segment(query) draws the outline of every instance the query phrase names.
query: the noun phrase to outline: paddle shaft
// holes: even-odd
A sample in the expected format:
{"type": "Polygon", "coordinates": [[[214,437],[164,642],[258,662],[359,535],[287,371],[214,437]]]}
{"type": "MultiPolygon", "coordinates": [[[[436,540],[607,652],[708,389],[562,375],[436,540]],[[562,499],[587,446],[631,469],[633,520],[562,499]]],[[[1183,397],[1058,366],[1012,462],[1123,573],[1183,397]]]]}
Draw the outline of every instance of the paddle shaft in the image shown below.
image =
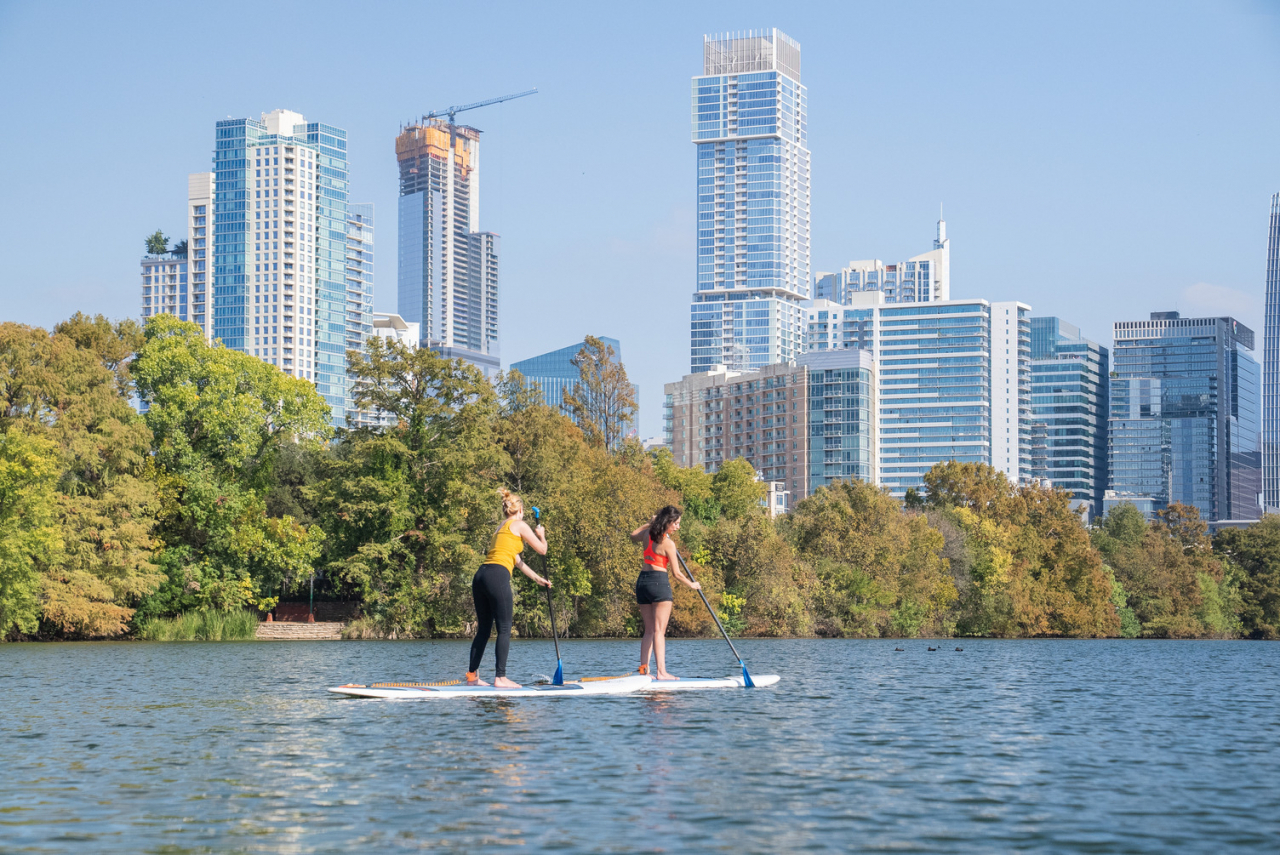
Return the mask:
{"type": "MultiPolygon", "coordinates": [[[[737,659],[741,665],[743,661],[724,628],[718,616],[714,610],[710,605],[702,590],[699,588],[697,592],[708,610],[727,643],[728,643],[736,659],[737,659]]],[[[686,562],[677,549],[677,556],[684,571],[691,581],[696,581],[686,562]]]]}
{"type": "MultiPolygon", "coordinates": [[[[558,662],[561,658],[558,643],[558,636],[551,593],[551,589],[548,585],[545,590],[548,606],[556,653],[558,662]]],[[[542,555],[543,576],[550,582],[550,575],[546,556],[542,555]]],[[[535,524],[540,523],[540,511],[534,507],[535,515],[535,524]]]]}

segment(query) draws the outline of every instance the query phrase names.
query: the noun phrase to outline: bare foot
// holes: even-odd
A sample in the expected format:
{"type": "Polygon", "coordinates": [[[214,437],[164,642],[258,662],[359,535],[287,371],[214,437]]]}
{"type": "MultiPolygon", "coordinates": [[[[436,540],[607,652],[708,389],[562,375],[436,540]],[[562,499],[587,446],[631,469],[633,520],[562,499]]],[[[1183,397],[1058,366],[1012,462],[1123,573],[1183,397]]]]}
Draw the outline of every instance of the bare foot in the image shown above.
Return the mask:
{"type": "Polygon", "coordinates": [[[489,686],[489,684],[478,677],[478,675],[473,676],[469,675],[466,684],[470,686],[489,686]]]}
{"type": "Polygon", "coordinates": [[[505,689],[521,688],[521,685],[505,677],[496,677],[493,684],[495,688],[507,688],[505,689]]]}
{"type": "Polygon", "coordinates": [[[665,671],[658,671],[654,679],[661,680],[679,680],[680,678],[669,673],[665,671]]]}

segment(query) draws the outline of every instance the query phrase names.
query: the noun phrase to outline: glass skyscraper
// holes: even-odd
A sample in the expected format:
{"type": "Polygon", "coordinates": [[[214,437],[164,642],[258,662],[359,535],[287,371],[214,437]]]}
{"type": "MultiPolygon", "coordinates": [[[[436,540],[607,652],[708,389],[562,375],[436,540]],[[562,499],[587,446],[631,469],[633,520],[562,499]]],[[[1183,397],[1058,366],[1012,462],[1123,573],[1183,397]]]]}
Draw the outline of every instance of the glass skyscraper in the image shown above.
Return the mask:
{"type": "Polygon", "coordinates": [[[746,370],[795,359],[802,351],[804,317],[801,305],[810,293],[810,157],[807,145],[807,93],[800,81],[800,45],[776,29],[704,37],[703,73],[692,80],[692,138],[697,150],[697,280],[691,307],[691,372],[706,372],[719,363],[733,370],[746,370]]]}
{"type": "Polygon", "coordinates": [[[878,381],[877,414],[878,481],[901,499],[909,488],[923,491],[923,476],[934,464],[951,460],[988,464],[1005,473],[1012,483],[1020,483],[1031,471],[1031,391],[1029,306],[1015,302],[988,303],[984,300],[954,300],[945,302],[884,305],[876,309],[877,323],[874,342],[878,381]]]}
{"type": "MultiPolygon", "coordinates": [[[[581,377],[580,370],[572,361],[586,345],[585,341],[510,364],[510,370],[523,374],[526,389],[534,383],[539,385],[546,405],[559,410],[562,405],[563,392],[572,390],[581,377]]],[[[606,337],[597,337],[604,344],[613,349],[614,361],[621,362],[621,346],[618,340],[606,337]]]]}
{"type": "Polygon", "coordinates": [[[1101,513],[1106,489],[1109,349],[1082,337],[1078,328],[1055,317],[1031,318],[1031,404],[1033,423],[1033,477],[1048,479],[1056,487],[1070,492],[1076,500],[1087,504],[1091,516],[1101,513]]]}
{"type": "Polygon", "coordinates": [[[1280,193],[1272,195],[1266,268],[1266,279],[1264,349],[1262,450],[1263,458],[1263,505],[1270,512],[1280,512],[1280,193]]]}
{"type": "Polygon", "coordinates": [[[837,350],[821,353],[811,353],[801,356],[797,363],[808,369],[808,491],[842,481],[861,480],[870,483],[876,483],[875,414],[875,364],[872,354],[865,350],[837,350]]]}
{"type": "Polygon", "coordinates": [[[213,204],[213,337],[227,347],[255,355],[293,375],[311,380],[330,406],[334,425],[344,425],[349,396],[346,369],[347,325],[346,253],[349,188],[345,130],[307,120],[299,113],[277,109],[259,119],[232,119],[216,122],[213,204]]]}
{"type": "Polygon", "coordinates": [[[1179,502],[1197,507],[1202,517],[1209,521],[1257,519],[1262,511],[1257,502],[1261,488],[1260,407],[1261,379],[1259,365],[1250,354],[1254,347],[1254,332],[1230,317],[1185,319],[1176,312],[1156,312],[1146,321],[1116,323],[1114,330],[1110,486],[1105,505],[1129,500],[1154,513],[1162,503],[1179,502]],[[1159,380],[1157,387],[1115,381],[1159,380]],[[1160,493],[1154,493],[1147,485],[1161,478],[1160,493]],[[1168,465],[1167,488],[1160,472],[1168,465]]]}

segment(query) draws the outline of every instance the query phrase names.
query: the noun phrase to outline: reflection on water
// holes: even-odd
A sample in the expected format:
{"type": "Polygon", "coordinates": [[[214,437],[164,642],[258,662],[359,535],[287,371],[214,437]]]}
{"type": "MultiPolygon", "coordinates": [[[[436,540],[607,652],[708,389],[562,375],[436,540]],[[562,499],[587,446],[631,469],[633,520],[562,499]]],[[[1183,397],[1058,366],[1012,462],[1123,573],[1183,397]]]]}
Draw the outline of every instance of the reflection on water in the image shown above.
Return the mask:
{"type": "MultiPolygon", "coordinates": [[[[0,653],[0,852],[221,852],[472,851],[518,845],[569,852],[788,852],[860,849],[932,852],[1280,849],[1280,647],[1244,642],[964,642],[964,651],[927,651],[925,642],[742,641],[752,672],[784,675],[778,687],[651,696],[389,702],[337,698],[322,688],[347,681],[406,681],[454,676],[466,663],[465,642],[5,645],[0,653]]],[[[576,676],[617,673],[636,653],[631,642],[570,642],[564,649],[566,671],[576,676]]],[[[722,642],[676,640],[668,650],[675,673],[722,676],[735,670],[722,642]]],[[[544,672],[555,659],[550,643],[516,642],[512,648],[513,677],[544,672]]]]}

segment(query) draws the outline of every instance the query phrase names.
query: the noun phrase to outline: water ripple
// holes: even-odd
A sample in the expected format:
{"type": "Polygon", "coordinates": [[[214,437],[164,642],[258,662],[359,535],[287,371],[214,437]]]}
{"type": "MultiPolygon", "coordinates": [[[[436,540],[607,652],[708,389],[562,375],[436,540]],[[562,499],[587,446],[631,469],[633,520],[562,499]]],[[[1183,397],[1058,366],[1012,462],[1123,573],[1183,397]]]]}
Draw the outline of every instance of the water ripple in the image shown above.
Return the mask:
{"type": "MultiPolygon", "coordinates": [[[[926,642],[744,641],[739,644],[755,672],[785,675],[778,689],[651,696],[399,703],[339,699],[321,689],[351,679],[404,681],[453,675],[465,661],[465,644],[444,642],[245,644],[65,644],[0,646],[6,692],[0,699],[0,852],[475,852],[520,846],[564,852],[985,852],[1014,850],[1092,852],[1280,850],[1280,698],[1274,645],[1234,642],[965,641],[963,652],[926,650],[926,642]]],[[[569,642],[563,653],[572,674],[619,673],[636,655],[631,642],[569,642]]],[[[722,643],[674,640],[669,647],[673,671],[718,676],[733,670],[722,643]]],[[[549,643],[517,642],[511,662],[533,676],[555,659],[549,643]]]]}

